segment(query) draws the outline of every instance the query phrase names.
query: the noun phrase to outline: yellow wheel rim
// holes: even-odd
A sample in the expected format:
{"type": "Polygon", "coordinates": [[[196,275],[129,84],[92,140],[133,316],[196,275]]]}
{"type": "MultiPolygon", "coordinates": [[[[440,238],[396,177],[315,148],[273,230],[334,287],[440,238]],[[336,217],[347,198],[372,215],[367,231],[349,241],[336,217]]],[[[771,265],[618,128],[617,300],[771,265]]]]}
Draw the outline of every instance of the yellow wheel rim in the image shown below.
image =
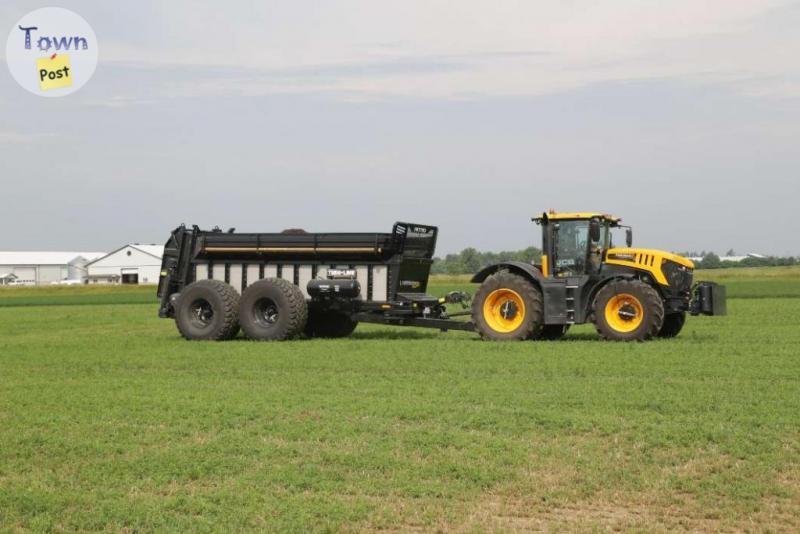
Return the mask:
{"type": "Polygon", "coordinates": [[[639,299],[632,295],[625,293],[614,295],[607,303],[605,309],[605,318],[608,325],[617,332],[630,332],[636,330],[642,323],[644,316],[644,309],[639,299]]]}
{"type": "Polygon", "coordinates": [[[489,327],[493,330],[500,333],[507,333],[512,332],[521,326],[524,320],[526,312],[524,301],[520,295],[511,289],[504,288],[495,290],[488,295],[484,302],[483,309],[483,317],[489,327]]]}

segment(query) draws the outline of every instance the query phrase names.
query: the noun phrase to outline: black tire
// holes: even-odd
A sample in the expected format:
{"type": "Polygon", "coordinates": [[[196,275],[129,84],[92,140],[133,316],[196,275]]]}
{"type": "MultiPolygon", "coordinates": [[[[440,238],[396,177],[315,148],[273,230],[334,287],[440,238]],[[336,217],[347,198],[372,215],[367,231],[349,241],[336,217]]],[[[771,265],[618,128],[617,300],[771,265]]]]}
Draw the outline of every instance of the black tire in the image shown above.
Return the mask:
{"type": "Polygon", "coordinates": [[[686,320],[686,312],[669,313],[664,317],[664,321],[661,329],[658,334],[658,337],[665,338],[669,338],[676,337],[682,329],[686,320]]]}
{"type": "Polygon", "coordinates": [[[545,340],[558,340],[562,338],[566,333],[569,329],[570,325],[544,325],[540,334],[536,339],[545,340]]]}
{"type": "Polygon", "coordinates": [[[531,282],[524,277],[505,271],[501,271],[486,278],[477,291],[472,306],[472,318],[478,332],[482,338],[492,340],[524,340],[539,337],[543,326],[543,303],[541,291],[531,282]]]}
{"type": "Polygon", "coordinates": [[[298,287],[286,280],[273,278],[259,280],[246,288],[241,298],[239,315],[241,327],[247,337],[256,340],[284,340],[293,338],[302,333],[306,325],[308,314],[307,304],[304,296],[298,287]]]}
{"type": "Polygon", "coordinates": [[[354,331],[359,322],[352,320],[350,316],[343,312],[330,310],[309,310],[308,320],[305,329],[305,333],[308,337],[319,338],[340,338],[349,336],[354,331]]]}
{"type": "Polygon", "coordinates": [[[639,280],[622,280],[611,282],[601,289],[595,298],[594,311],[596,328],[601,337],[608,340],[623,341],[642,341],[650,339],[657,335],[662,327],[664,319],[664,311],[663,302],[657,291],[651,286],[639,280]]]}
{"type": "Polygon", "coordinates": [[[239,296],[232,286],[219,280],[200,280],[190,284],[181,292],[176,305],[175,320],[177,328],[183,337],[188,340],[226,340],[235,337],[239,330],[239,296]]]}

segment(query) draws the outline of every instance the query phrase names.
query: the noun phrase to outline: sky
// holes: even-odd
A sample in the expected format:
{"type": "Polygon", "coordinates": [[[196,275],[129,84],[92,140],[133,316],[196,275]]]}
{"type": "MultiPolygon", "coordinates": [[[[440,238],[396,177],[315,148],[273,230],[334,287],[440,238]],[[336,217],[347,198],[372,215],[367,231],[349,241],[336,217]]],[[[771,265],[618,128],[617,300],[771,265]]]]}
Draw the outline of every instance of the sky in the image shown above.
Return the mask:
{"type": "MultiPolygon", "coordinates": [[[[675,251],[706,250],[800,256],[798,212],[800,180],[800,2],[770,1],[459,1],[200,2],[140,0],[136,2],[59,2],[88,20],[99,40],[99,62],[93,78],[79,92],[60,98],[41,98],[19,87],[4,66],[0,72],[0,250],[110,250],[129,242],[164,242],[179,223],[269,232],[297,226],[310,231],[389,231],[395,220],[439,225],[439,255],[472,246],[482,250],[510,250],[540,244],[539,230],[529,219],[545,210],[609,212],[635,227],[635,245],[675,251]]],[[[0,31],[10,32],[25,13],[51,4],[11,0],[0,5],[0,31]]]]}

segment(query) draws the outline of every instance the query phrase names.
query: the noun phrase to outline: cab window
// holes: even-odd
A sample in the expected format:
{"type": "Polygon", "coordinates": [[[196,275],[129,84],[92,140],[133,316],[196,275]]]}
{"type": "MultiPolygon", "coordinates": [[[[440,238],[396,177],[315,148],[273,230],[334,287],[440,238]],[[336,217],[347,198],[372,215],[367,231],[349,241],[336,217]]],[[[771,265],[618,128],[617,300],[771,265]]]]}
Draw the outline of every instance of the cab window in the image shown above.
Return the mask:
{"type": "Polygon", "coordinates": [[[590,241],[589,220],[581,220],[577,221],[562,221],[555,224],[555,261],[554,268],[555,275],[561,277],[582,275],[599,271],[601,264],[603,246],[608,240],[607,226],[602,228],[599,241],[590,241]]]}
{"type": "Polygon", "coordinates": [[[587,221],[563,221],[555,224],[555,272],[557,276],[570,276],[584,273],[589,229],[587,221]]]}

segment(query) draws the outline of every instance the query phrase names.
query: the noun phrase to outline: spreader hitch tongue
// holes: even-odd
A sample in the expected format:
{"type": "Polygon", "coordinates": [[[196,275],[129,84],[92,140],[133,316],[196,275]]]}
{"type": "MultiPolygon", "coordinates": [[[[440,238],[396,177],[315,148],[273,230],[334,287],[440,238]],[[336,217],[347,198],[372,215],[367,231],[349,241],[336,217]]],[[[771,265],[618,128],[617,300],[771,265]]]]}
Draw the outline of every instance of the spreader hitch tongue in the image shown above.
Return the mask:
{"type": "Polygon", "coordinates": [[[689,309],[691,315],[701,315],[715,316],[726,315],[726,287],[712,282],[699,282],[694,287],[689,309]]]}
{"type": "Polygon", "coordinates": [[[465,308],[471,301],[471,296],[469,293],[458,291],[452,291],[445,296],[444,301],[445,303],[452,304],[461,303],[465,308]]]}

